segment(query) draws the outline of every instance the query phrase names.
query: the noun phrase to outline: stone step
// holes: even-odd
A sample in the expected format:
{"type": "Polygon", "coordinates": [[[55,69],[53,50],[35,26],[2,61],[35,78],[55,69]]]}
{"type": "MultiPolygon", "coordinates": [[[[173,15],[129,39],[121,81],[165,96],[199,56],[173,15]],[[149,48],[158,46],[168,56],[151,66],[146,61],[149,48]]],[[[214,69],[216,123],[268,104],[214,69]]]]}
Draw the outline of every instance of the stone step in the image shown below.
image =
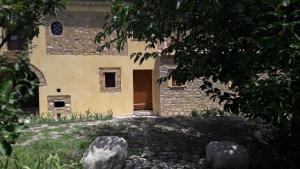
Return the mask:
{"type": "Polygon", "coordinates": [[[136,116],[154,116],[154,114],[152,110],[136,110],[138,111],[133,111],[133,115],[136,116]]]}

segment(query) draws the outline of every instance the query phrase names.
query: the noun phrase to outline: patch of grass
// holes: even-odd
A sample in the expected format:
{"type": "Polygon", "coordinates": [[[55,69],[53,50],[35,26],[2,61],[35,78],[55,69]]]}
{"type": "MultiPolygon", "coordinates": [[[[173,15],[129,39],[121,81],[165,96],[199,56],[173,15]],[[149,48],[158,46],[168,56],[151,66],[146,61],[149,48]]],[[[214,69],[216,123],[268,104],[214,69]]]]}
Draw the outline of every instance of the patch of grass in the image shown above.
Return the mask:
{"type": "Polygon", "coordinates": [[[41,169],[46,167],[48,169],[65,169],[72,168],[77,169],[81,168],[81,159],[84,152],[91,142],[90,140],[86,139],[74,139],[70,136],[66,136],[59,139],[46,139],[32,142],[30,145],[22,146],[15,146],[13,150],[13,156],[8,160],[4,158],[0,159],[0,168],[11,169],[22,169],[26,166],[32,169],[41,169]]]}
{"type": "Polygon", "coordinates": [[[78,131],[83,131],[87,128],[85,127],[87,126],[75,125],[74,124],[73,129],[76,129],[78,131]]]}
{"type": "Polygon", "coordinates": [[[75,161],[79,161],[82,157],[82,155],[85,150],[89,145],[91,141],[92,140],[84,139],[77,139],[67,136],[65,137],[61,137],[57,139],[45,139],[37,141],[32,142],[30,145],[22,146],[18,146],[14,147],[13,154],[17,156],[20,161],[28,162],[28,158],[29,156],[31,160],[37,160],[42,157],[44,158],[50,155],[51,154],[56,154],[62,158],[61,160],[66,163],[71,161],[71,160],[75,161]]]}
{"type": "Polygon", "coordinates": [[[18,144],[14,146],[13,151],[12,158],[0,157],[0,168],[3,169],[77,169],[82,168],[81,160],[84,152],[88,147],[92,140],[91,138],[86,138],[78,137],[76,133],[82,127],[75,127],[71,130],[67,132],[66,131],[70,127],[64,125],[63,127],[59,126],[52,128],[45,128],[38,131],[25,131],[17,141],[18,144]],[[36,135],[42,135],[43,137],[39,140],[32,140],[29,144],[25,145],[21,145],[19,144],[30,140],[36,135]],[[61,137],[52,138],[52,133],[57,133],[61,137]]]}
{"type": "Polygon", "coordinates": [[[28,163],[25,163],[18,158],[18,156],[8,157],[3,157],[5,156],[0,157],[0,168],[3,169],[81,169],[82,167],[82,161],[76,162],[70,161],[69,163],[65,163],[61,158],[61,157],[56,154],[54,155],[50,155],[47,157],[41,157],[36,161],[32,161],[30,157],[28,155],[27,159],[28,163]]]}
{"type": "MultiPolygon", "coordinates": [[[[14,159],[23,166],[29,166],[30,168],[34,168],[38,161],[43,162],[47,159],[52,155],[55,154],[56,156],[57,163],[62,164],[80,164],[80,162],[84,152],[87,148],[91,142],[91,140],[85,139],[76,139],[69,134],[64,134],[63,136],[57,139],[44,139],[30,143],[29,145],[23,146],[15,146],[13,150],[12,160],[14,159]]],[[[10,163],[8,169],[12,169],[16,168],[14,163],[10,163]]],[[[54,166],[53,169],[57,169],[54,166]]]]}
{"type": "MultiPolygon", "coordinates": [[[[74,134],[72,133],[63,133],[61,134],[62,138],[63,139],[74,139],[74,134]]],[[[76,137],[75,136],[75,138],[76,138],[76,137]]]]}
{"type": "Polygon", "coordinates": [[[40,133],[45,137],[49,137],[51,132],[53,132],[57,130],[58,129],[50,129],[46,128],[40,131],[40,133]]]}
{"type": "Polygon", "coordinates": [[[21,133],[20,137],[18,138],[18,142],[24,142],[31,139],[32,137],[36,135],[36,132],[23,132],[25,133],[21,133]]]}

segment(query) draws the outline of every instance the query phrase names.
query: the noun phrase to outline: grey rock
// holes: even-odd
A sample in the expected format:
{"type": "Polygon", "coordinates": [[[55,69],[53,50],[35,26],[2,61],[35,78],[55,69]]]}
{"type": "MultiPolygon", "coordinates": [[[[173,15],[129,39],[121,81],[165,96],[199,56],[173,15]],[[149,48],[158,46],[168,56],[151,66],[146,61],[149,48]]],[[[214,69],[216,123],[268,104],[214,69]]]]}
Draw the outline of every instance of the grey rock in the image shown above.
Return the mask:
{"type": "Polygon", "coordinates": [[[147,169],[145,168],[149,169],[151,165],[150,161],[149,161],[146,159],[136,155],[131,155],[133,156],[130,156],[126,164],[125,169],[147,169]]]}
{"type": "Polygon", "coordinates": [[[214,141],[209,143],[206,147],[206,161],[211,164],[212,168],[215,169],[223,169],[227,168],[236,169],[248,169],[249,165],[249,156],[246,149],[242,146],[230,141],[214,141]]]}
{"type": "Polygon", "coordinates": [[[83,161],[83,168],[86,169],[122,169],[126,160],[128,151],[128,146],[127,141],[123,138],[115,136],[100,136],[102,137],[97,137],[92,143],[84,154],[83,161]]]}

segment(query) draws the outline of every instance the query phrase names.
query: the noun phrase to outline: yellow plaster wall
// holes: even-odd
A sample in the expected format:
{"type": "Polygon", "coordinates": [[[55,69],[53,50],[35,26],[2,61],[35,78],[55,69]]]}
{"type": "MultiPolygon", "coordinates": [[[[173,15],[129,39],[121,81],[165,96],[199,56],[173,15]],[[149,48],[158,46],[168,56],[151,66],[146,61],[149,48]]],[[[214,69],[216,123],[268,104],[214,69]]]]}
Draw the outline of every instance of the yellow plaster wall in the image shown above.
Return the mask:
{"type": "MultiPolygon", "coordinates": [[[[159,77],[159,60],[150,59],[146,61],[141,65],[137,63],[135,65],[132,59],[130,59],[130,54],[134,52],[144,52],[146,43],[133,40],[128,40],[128,56],[120,55],[46,55],[46,34],[45,27],[41,26],[39,37],[33,40],[33,48],[31,56],[31,63],[37,67],[43,73],[46,80],[46,86],[41,86],[39,89],[40,114],[48,111],[47,95],[71,95],[71,107],[73,112],[83,112],[87,110],[102,112],[112,110],[115,115],[121,115],[123,116],[132,115],[133,109],[133,70],[152,70],[153,74],[153,104],[154,112],[157,113],[160,111],[159,104],[159,86],[156,82],[159,77]],[[121,68],[121,92],[117,93],[106,93],[100,92],[100,84],[99,69],[100,67],[107,68],[121,68]],[[61,92],[57,93],[56,89],[60,88],[61,92]]],[[[73,4],[68,5],[66,10],[73,11],[99,11],[110,12],[110,5],[106,4],[98,6],[85,6],[73,4]]]]}
{"type": "MultiPolygon", "coordinates": [[[[158,77],[158,71],[153,69],[158,65],[157,60],[151,59],[147,61],[142,65],[133,63],[129,56],[119,55],[46,55],[45,27],[41,27],[39,37],[33,40],[34,47],[31,57],[31,63],[43,72],[47,85],[39,88],[40,112],[43,113],[48,111],[47,95],[71,95],[71,107],[73,112],[83,112],[87,110],[102,112],[112,110],[115,115],[121,115],[123,116],[132,115],[133,109],[133,70],[144,69],[153,70],[153,102],[154,112],[159,112],[158,85],[156,81],[158,77]],[[99,75],[99,67],[108,68],[121,68],[121,93],[106,93],[100,92],[99,75]],[[56,89],[60,88],[61,92],[57,93],[56,89]]],[[[143,51],[145,47],[145,43],[129,40],[128,45],[129,55],[133,52],[143,51]]]]}

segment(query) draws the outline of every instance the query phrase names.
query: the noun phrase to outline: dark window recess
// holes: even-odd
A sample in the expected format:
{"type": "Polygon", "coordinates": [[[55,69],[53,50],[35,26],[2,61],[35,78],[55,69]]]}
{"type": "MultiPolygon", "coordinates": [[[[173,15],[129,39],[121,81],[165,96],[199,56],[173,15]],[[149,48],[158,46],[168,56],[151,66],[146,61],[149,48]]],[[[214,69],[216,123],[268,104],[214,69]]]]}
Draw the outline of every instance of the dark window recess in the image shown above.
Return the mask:
{"type": "Polygon", "coordinates": [[[12,35],[11,35],[7,43],[7,49],[10,50],[23,50],[24,48],[25,43],[24,39],[21,36],[14,34],[12,35]]]}
{"type": "Polygon", "coordinates": [[[172,86],[183,86],[181,84],[176,81],[177,80],[172,79],[172,86]]]}
{"type": "Polygon", "coordinates": [[[56,108],[60,108],[65,107],[65,102],[63,101],[55,101],[54,104],[55,109],[56,108]]]}
{"type": "Polygon", "coordinates": [[[55,90],[59,93],[60,91],[61,93],[61,89],[59,88],[55,90]]]}
{"type": "Polygon", "coordinates": [[[63,31],[63,27],[61,23],[59,22],[53,22],[51,25],[51,31],[53,35],[62,35],[63,31]]]}
{"type": "Polygon", "coordinates": [[[116,73],[114,72],[106,72],[105,74],[104,72],[105,78],[105,87],[116,87],[116,81],[115,77],[116,73]]]}

